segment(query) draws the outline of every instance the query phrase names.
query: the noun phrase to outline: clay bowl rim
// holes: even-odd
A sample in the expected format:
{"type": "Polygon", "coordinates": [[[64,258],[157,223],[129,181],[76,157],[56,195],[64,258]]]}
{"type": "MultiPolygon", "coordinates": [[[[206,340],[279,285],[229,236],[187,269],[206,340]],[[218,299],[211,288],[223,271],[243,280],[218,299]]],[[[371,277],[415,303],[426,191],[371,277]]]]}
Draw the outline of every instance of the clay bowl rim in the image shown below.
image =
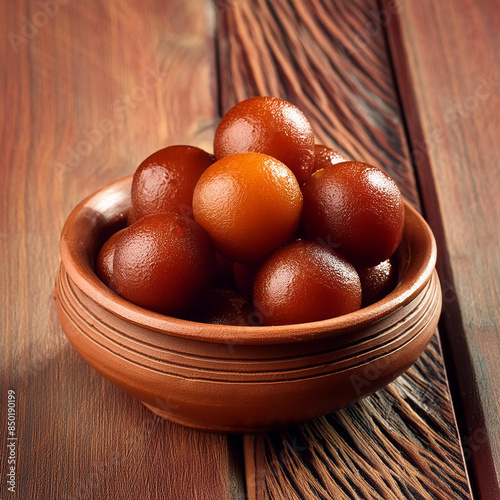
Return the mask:
{"type": "Polygon", "coordinates": [[[434,236],[426,220],[405,200],[405,236],[408,230],[418,231],[417,247],[408,246],[409,260],[407,269],[394,291],[378,302],[354,312],[331,319],[299,324],[272,326],[234,326],[207,324],[163,315],[138,306],[121,297],[106,287],[97,276],[84,243],[89,230],[105,209],[112,211],[123,218],[130,204],[130,189],[132,174],[103,187],[80,202],[72,211],[66,220],[60,238],[61,261],[73,283],[88,297],[104,309],[128,322],[162,333],[189,339],[214,343],[259,345],[288,343],[317,340],[341,334],[373,324],[407,304],[419,294],[428,282],[435,267],[437,252],[434,236]]]}

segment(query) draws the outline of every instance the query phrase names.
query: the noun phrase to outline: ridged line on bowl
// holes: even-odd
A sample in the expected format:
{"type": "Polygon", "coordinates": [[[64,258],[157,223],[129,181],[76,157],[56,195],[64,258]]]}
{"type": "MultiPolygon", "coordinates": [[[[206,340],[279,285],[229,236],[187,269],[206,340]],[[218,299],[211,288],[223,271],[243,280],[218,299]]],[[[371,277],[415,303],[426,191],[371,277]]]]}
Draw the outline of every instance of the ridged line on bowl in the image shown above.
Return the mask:
{"type": "MultiPolygon", "coordinates": [[[[92,319],[92,324],[99,326],[97,330],[100,334],[109,339],[113,344],[117,344],[133,352],[139,352],[146,357],[160,362],[177,356],[187,360],[192,359],[197,367],[206,359],[207,366],[215,360],[223,359],[225,364],[234,362],[237,368],[243,362],[251,362],[255,360],[250,358],[233,357],[227,354],[234,353],[234,347],[237,343],[229,343],[224,345],[226,353],[218,349],[211,355],[190,354],[185,352],[186,346],[184,342],[181,349],[175,349],[166,345],[164,335],[155,335],[154,330],[146,330],[146,335],[142,328],[126,325],[129,333],[122,332],[111,324],[117,318],[110,313],[98,307],[90,300],[71,282],[67,273],[62,267],[58,280],[59,285],[72,300],[67,302],[79,301],[92,319]],[[145,350],[152,354],[143,354],[145,350]],[[155,357],[155,353],[163,356],[155,357]],[[103,331],[109,331],[108,336],[103,331]],[[107,316],[108,322],[103,321],[107,316]]],[[[354,351],[365,344],[371,345],[375,337],[377,346],[384,341],[385,336],[390,336],[390,332],[397,321],[406,321],[408,327],[412,327],[414,322],[411,318],[417,314],[412,312],[403,317],[403,313],[409,309],[405,308],[400,310],[398,315],[393,316],[394,321],[385,328],[371,335],[363,332],[361,342],[356,330],[337,337],[336,346],[330,350],[336,352],[341,345],[344,352],[348,353],[351,347],[354,351]],[[341,343],[345,338],[346,344],[341,343]]],[[[304,344],[302,344],[300,354],[293,356],[288,355],[277,357],[280,361],[285,360],[289,363],[296,359],[301,359],[307,356],[316,355],[316,352],[310,353],[304,350],[304,344]]],[[[426,295],[421,294],[414,300],[416,309],[424,302],[426,295]]],[[[258,357],[258,362],[266,361],[272,363],[275,359],[258,357]]],[[[79,317],[78,313],[72,309],[79,317]]],[[[182,365],[187,363],[177,363],[182,365]]]]}
{"type": "MultiPolygon", "coordinates": [[[[276,350],[277,358],[269,358],[269,348],[265,350],[267,357],[263,358],[260,351],[245,345],[227,346],[228,350],[234,349],[241,357],[228,358],[200,356],[194,352],[188,355],[165,348],[165,335],[152,331],[146,333],[163,342],[161,346],[139,340],[137,334],[133,337],[102,321],[99,314],[93,313],[84,302],[86,297],[74,289],[68,276],[62,267],[58,276],[59,299],[61,310],[80,334],[122,360],[166,375],[194,380],[209,380],[214,382],[257,383],[279,382],[311,378],[358,367],[402,348],[425,329],[433,318],[440,303],[437,299],[440,289],[437,277],[434,273],[428,284],[414,300],[401,309],[401,315],[394,317],[379,331],[358,343],[354,343],[345,335],[346,345],[338,342],[343,338],[334,338],[327,342],[314,342],[312,353],[304,348],[293,356],[279,358],[279,346],[276,350]],[[266,368],[257,370],[256,366],[264,364],[266,368]],[[245,358],[246,353],[254,356],[245,358]],[[78,304],[78,310],[72,304],[78,304]]],[[[379,328],[378,324],[373,326],[372,330],[379,328]]],[[[125,329],[130,325],[124,324],[125,329]]]]}

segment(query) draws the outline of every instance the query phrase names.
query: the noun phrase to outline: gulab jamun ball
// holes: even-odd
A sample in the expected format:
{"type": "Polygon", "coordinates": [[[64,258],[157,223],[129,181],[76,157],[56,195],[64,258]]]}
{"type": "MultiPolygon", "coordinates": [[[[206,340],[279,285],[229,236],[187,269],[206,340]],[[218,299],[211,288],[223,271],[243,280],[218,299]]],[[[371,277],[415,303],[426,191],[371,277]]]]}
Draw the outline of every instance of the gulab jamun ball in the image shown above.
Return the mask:
{"type": "Polygon", "coordinates": [[[253,289],[253,303],[256,311],[264,325],[279,325],[303,323],[328,319],[358,310],[361,305],[362,293],[359,277],[353,265],[341,254],[316,242],[299,240],[283,246],[275,252],[263,263],[256,276],[253,289]]]}
{"type": "Polygon", "coordinates": [[[392,258],[386,260],[375,266],[366,268],[356,268],[360,278],[362,290],[362,307],[366,307],[380,300],[386,296],[394,289],[397,284],[398,278],[397,268],[392,258]]]}
{"type": "Polygon", "coordinates": [[[125,231],[125,229],[121,229],[113,234],[104,244],[101,249],[96,260],[96,273],[103,283],[112,290],[114,290],[113,273],[113,269],[114,255],[117,242],[125,231]]]}
{"type": "Polygon", "coordinates": [[[202,292],[206,291],[211,286],[215,271],[215,254],[212,243],[203,229],[193,220],[172,212],[167,212],[149,216],[141,219],[127,229],[116,244],[113,263],[113,283],[118,294],[135,304],[157,312],[169,315],[183,315],[202,292]]]}
{"type": "Polygon", "coordinates": [[[333,247],[346,256],[354,265],[366,267],[374,266],[390,257],[398,246],[402,239],[405,214],[403,198],[395,182],[381,170],[375,167],[361,162],[350,161],[336,164],[315,172],[302,187],[304,201],[302,224],[309,239],[317,241],[333,247]]]}
{"type": "Polygon", "coordinates": [[[183,215],[191,216],[192,210],[192,200],[194,187],[202,173],[215,161],[212,155],[197,147],[182,145],[174,145],[162,149],[154,153],[144,160],[137,169],[133,177],[131,193],[134,219],[138,220],[146,216],[162,212],[173,211],[183,215]]]}
{"type": "Polygon", "coordinates": [[[207,231],[219,253],[237,262],[257,262],[262,260],[276,248],[291,238],[298,227],[302,211],[302,194],[297,180],[289,168],[277,159],[260,153],[242,153],[229,156],[217,161],[203,173],[195,187],[193,199],[194,219],[207,231]]]}
{"type": "Polygon", "coordinates": [[[237,292],[232,290],[222,289],[212,289],[202,295],[197,305],[195,316],[196,321],[204,323],[215,324],[241,326],[258,326],[258,321],[251,303],[237,292]]]}
{"type": "Polygon", "coordinates": [[[242,101],[229,110],[222,118],[216,130],[214,140],[214,153],[217,160],[236,153],[257,152],[272,156],[285,164],[295,175],[299,183],[303,183],[311,174],[314,161],[314,135],[311,125],[302,111],[292,104],[284,100],[273,97],[259,96],[242,101]]]}
{"type": "Polygon", "coordinates": [[[316,144],[314,148],[314,163],[312,173],[338,163],[348,161],[346,157],[336,150],[326,146],[318,144],[316,144]]]}
{"type": "Polygon", "coordinates": [[[350,161],[335,149],[315,143],[312,127],[303,112],[291,103],[274,97],[258,96],[239,102],[223,116],[215,132],[213,155],[197,147],[184,145],[169,146],[153,153],[141,163],[133,176],[131,194],[132,205],[127,220],[127,228],[109,239],[100,251],[96,263],[96,272],[107,286],[135,304],[160,313],[211,323],[231,325],[281,325],[323,320],[352,312],[380,300],[396,286],[397,272],[392,256],[402,239],[405,214],[403,198],[395,182],[380,169],[362,162],[350,161]],[[259,321],[251,313],[254,308],[259,314],[259,321]]]}

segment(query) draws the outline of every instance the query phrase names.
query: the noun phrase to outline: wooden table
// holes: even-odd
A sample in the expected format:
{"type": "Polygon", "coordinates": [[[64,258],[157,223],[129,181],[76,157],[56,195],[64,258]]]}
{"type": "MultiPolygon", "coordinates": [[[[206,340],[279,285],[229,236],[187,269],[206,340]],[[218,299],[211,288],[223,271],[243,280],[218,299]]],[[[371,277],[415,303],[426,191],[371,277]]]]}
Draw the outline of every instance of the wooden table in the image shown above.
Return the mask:
{"type": "Polygon", "coordinates": [[[500,3],[496,0],[272,0],[201,0],[135,1],[0,0],[1,164],[0,188],[1,308],[1,498],[38,499],[354,499],[425,499],[500,498],[500,388],[499,379],[500,215],[500,3]],[[133,172],[143,158],[168,144],[189,143],[209,149],[219,116],[240,99],[260,94],[282,97],[298,105],[312,121],[318,142],[336,147],[350,157],[381,166],[395,178],[406,198],[423,212],[437,236],[444,307],[439,331],[417,363],[388,387],[350,407],[286,431],[245,436],[201,433],[162,421],[88,367],[71,348],[58,323],[52,290],[58,262],[58,239],[65,218],[78,201],[105,184],[133,172]],[[15,493],[8,492],[9,459],[15,457],[15,493]],[[8,414],[17,427],[8,435],[8,414]]]}

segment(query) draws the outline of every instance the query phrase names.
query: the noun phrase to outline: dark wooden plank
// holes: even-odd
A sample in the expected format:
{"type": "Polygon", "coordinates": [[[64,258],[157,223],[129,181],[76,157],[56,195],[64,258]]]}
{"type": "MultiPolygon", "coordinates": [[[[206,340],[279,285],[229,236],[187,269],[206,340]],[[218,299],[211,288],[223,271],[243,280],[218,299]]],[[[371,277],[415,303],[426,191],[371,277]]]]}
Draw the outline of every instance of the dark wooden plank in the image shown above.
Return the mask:
{"type": "Polygon", "coordinates": [[[272,2],[261,0],[246,0],[232,4],[227,3],[223,15],[219,16],[219,49],[221,97],[221,113],[225,112],[238,101],[254,95],[271,95],[284,97],[300,107],[313,123],[317,142],[335,147],[349,157],[359,159],[383,167],[394,177],[408,200],[418,206],[418,194],[408,155],[403,124],[397,108],[397,98],[387,62],[382,27],[378,18],[376,2],[332,2],[317,0],[307,2],[279,0],[272,2]],[[371,35],[365,30],[373,25],[378,36],[371,35]],[[380,78],[379,72],[385,72],[384,78],[380,78]]]}
{"type": "MultiPolygon", "coordinates": [[[[287,99],[302,108],[313,124],[318,141],[336,147],[350,157],[382,166],[396,179],[404,194],[415,206],[419,206],[419,196],[409,154],[402,116],[383,29],[396,16],[396,7],[381,12],[376,1],[343,2],[284,0],[249,0],[226,4],[219,17],[219,76],[221,84],[221,113],[240,100],[253,95],[273,95],[287,99]]],[[[469,487],[449,393],[438,336],[436,336],[416,365],[387,388],[344,410],[285,432],[245,436],[247,490],[250,498],[310,499],[315,498],[469,498],[469,487]]]]}
{"type": "Polygon", "coordinates": [[[0,143],[2,152],[0,191],[1,318],[0,385],[1,498],[39,499],[86,498],[117,499],[164,498],[223,499],[244,497],[238,438],[192,431],[157,419],[139,403],[110,384],[83,362],[66,341],[58,322],[52,292],[59,260],[58,239],[66,215],[82,198],[111,181],[131,173],[142,159],[161,146],[182,142],[211,146],[205,138],[217,112],[212,4],[208,0],[155,2],[129,1],[30,1],[0,2],[0,74],[1,98],[0,143]],[[9,388],[16,394],[16,495],[7,492],[6,414],[9,388]],[[48,4],[58,11],[45,12],[48,4]]]}
{"type": "Polygon", "coordinates": [[[425,211],[438,240],[440,250],[438,268],[444,289],[443,336],[446,349],[450,354],[450,367],[465,417],[467,455],[472,466],[472,475],[481,498],[500,498],[500,386],[498,382],[498,367],[500,363],[499,310],[500,284],[500,235],[497,224],[500,217],[498,157],[500,153],[500,4],[495,1],[476,2],[472,0],[436,2],[413,0],[401,4],[397,23],[392,24],[389,31],[413,152],[422,190],[425,211]]]}
{"type": "Polygon", "coordinates": [[[443,500],[469,498],[468,486],[465,480],[461,451],[454,436],[453,415],[449,405],[443,405],[443,392],[446,382],[438,344],[434,341],[411,370],[385,389],[341,411],[312,421],[290,430],[264,435],[249,435],[245,437],[246,464],[250,463],[255,472],[247,471],[247,486],[250,498],[263,499],[273,498],[296,499],[332,498],[346,500],[361,498],[405,499],[410,498],[443,500]],[[430,387],[429,377],[435,377],[430,387]]]}

